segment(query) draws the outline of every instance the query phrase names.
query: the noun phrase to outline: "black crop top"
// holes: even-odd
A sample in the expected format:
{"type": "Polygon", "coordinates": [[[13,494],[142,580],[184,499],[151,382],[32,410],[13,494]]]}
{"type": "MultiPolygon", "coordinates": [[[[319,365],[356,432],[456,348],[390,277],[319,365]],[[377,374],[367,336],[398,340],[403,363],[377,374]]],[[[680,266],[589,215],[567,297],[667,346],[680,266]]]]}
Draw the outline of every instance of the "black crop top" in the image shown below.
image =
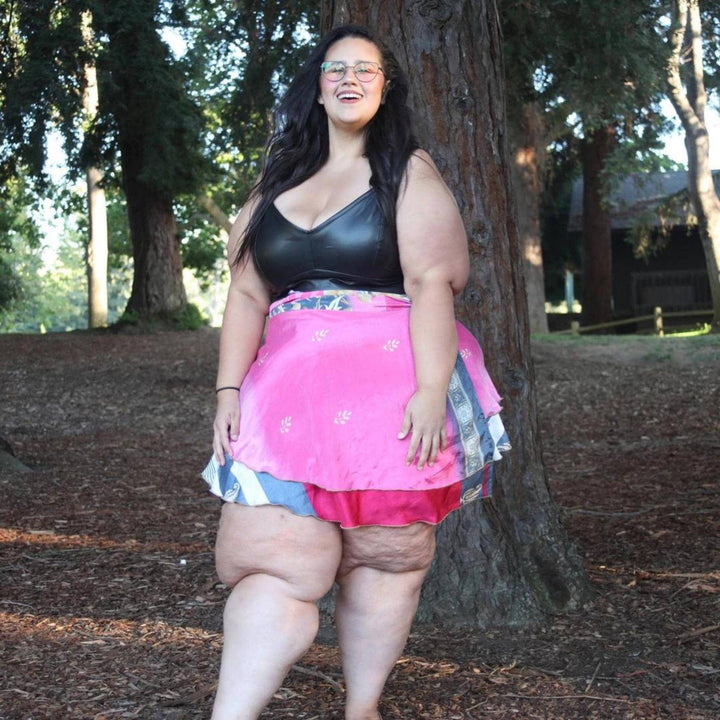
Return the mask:
{"type": "Polygon", "coordinates": [[[274,297],[282,297],[292,290],[303,291],[334,289],[371,290],[404,294],[403,279],[397,244],[387,239],[384,230],[384,219],[375,192],[371,189],[311,230],[300,228],[285,218],[273,203],[263,217],[254,251],[254,261],[259,274],[271,286],[274,297]]]}

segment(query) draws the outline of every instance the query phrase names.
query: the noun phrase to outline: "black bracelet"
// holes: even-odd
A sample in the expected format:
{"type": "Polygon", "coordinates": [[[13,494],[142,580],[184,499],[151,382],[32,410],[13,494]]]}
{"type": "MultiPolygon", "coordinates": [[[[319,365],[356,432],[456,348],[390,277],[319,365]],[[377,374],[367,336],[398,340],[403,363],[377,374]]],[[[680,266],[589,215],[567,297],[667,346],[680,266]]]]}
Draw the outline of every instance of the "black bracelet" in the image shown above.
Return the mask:
{"type": "Polygon", "coordinates": [[[221,391],[231,389],[239,392],[240,388],[239,387],[231,386],[222,386],[224,387],[217,388],[215,391],[216,394],[220,392],[221,391]]]}

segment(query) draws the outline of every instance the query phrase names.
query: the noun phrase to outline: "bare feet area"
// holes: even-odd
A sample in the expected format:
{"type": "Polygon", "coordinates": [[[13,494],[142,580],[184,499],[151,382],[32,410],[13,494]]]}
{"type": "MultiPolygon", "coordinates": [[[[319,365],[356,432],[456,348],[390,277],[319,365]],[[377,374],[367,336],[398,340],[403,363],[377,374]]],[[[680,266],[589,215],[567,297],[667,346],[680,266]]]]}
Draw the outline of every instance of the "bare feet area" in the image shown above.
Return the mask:
{"type": "MultiPolygon", "coordinates": [[[[38,336],[0,335],[0,436],[9,444],[0,448],[0,720],[205,719],[209,717],[220,652],[222,607],[227,591],[214,576],[212,548],[219,501],[207,495],[198,473],[209,456],[217,331],[148,334],[76,333],[38,336]]],[[[596,591],[583,611],[553,618],[533,630],[479,630],[416,625],[407,648],[390,679],[382,708],[383,718],[586,720],[590,719],[717,720],[720,711],[720,338],[544,338],[533,342],[544,456],[551,488],[596,591]]],[[[343,688],[338,654],[327,620],[316,645],[290,674],[263,718],[317,720],[342,718],[343,688]]]]}

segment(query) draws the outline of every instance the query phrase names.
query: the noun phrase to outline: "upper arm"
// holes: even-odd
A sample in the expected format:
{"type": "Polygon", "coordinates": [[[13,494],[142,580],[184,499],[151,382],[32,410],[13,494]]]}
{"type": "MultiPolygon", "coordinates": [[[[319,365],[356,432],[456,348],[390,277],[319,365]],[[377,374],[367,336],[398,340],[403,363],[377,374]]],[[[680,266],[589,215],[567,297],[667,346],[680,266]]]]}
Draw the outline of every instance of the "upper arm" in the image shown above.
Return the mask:
{"type": "Polygon", "coordinates": [[[405,185],[401,192],[397,208],[397,230],[398,244],[406,291],[412,298],[413,290],[428,280],[448,283],[456,294],[462,290],[467,280],[469,269],[469,263],[466,232],[455,200],[429,155],[422,150],[414,152],[409,161],[405,185]]]}
{"type": "Polygon", "coordinates": [[[232,225],[229,235],[227,253],[231,273],[230,286],[230,293],[239,293],[246,296],[262,309],[266,311],[270,304],[270,292],[268,286],[257,271],[251,252],[247,253],[238,264],[234,262],[240,247],[251,216],[257,202],[256,198],[251,197],[242,208],[232,225]]]}

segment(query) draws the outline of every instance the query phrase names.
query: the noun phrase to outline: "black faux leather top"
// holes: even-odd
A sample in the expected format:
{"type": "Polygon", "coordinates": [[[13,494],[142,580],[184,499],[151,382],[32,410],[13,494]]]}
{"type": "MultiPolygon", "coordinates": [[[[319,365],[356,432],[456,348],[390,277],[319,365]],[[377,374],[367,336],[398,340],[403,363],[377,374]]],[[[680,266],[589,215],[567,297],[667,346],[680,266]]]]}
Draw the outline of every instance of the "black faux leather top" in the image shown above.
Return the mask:
{"type": "Polygon", "coordinates": [[[397,244],[386,238],[383,214],[372,188],[314,228],[308,230],[298,227],[283,216],[273,203],[263,218],[254,253],[256,269],[271,287],[275,297],[282,297],[292,290],[300,292],[331,289],[370,290],[404,294],[403,279],[397,244]]]}

